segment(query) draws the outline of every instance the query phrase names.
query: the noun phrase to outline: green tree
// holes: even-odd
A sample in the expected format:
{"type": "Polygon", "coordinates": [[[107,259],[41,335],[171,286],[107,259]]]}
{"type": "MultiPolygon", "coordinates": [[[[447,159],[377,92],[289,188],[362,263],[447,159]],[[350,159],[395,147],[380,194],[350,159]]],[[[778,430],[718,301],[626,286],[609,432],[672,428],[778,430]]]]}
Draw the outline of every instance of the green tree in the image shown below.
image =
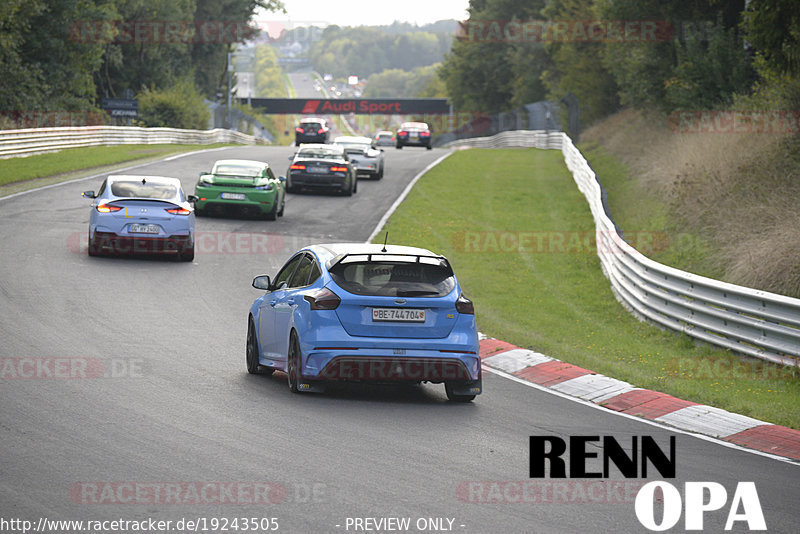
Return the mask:
{"type": "Polygon", "coordinates": [[[272,45],[262,44],[255,47],[256,65],[255,69],[256,85],[256,95],[260,97],[277,97],[284,96],[286,92],[282,72],[278,62],[278,58],[272,45]]]}
{"type": "Polygon", "coordinates": [[[195,86],[192,75],[188,75],[176,81],[171,87],[165,89],[145,88],[137,96],[139,103],[139,117],[142,124],[149,127],[167,127],[193,129],[206,129],[209,123],[210,113],[202,96],[195,86]]]}
{"type": "MultiPolygon", "coordinates": [[[[617,84],[611,74],[604,66],[602,60],[603,49],[600,43],[577,40],[555,41],[546,45],[553,67],[543,72],[541,78],[552,99],[559,100],[571,92],[577,97],[580,106],[582,123],[587,124],[605,116],[617,109],[619,105],[617,84]]],[[[594,10],[594,0],[553,0],[542,12],[549,21],[560,22],[594,20],[598,17],[594,10]]]]}
{"type": "Polygon", "coordinates": [[[96,92],[92,76],[102,62],[103,46],[95,42],[84,43],[77,40],[72,32],[75,22],[83,20],[98,21],[114,16],[113,3],[90,0],[7,0],[0,5],[0,109],[13,110],[85,110],[93,108],[96,92]]]}

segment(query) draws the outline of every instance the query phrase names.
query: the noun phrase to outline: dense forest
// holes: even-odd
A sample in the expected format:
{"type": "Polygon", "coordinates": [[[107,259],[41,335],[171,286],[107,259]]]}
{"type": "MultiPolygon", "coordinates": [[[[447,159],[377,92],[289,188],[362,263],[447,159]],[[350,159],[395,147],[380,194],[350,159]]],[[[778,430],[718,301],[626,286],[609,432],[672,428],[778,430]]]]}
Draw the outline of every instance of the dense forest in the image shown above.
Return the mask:
{"type": "Polygon", "coordinates": [[[417,68],[429,66],[442,61],[446,53],[450,50],[457,25],[456,21],[441,21],[441,22],[420,27],[398,23],[387,26],[368,26],[350,27],[330,26],[324,29],[319,39],[309,47],[308,56],[311,66],[319,72],[330,74],[337,78],[344,78],[350,75],[356,75],[363,78],[392,69],[409,72],[417,68]]]}
{"type": "Polygon", "coordinates": [[[727,107],[797,109],[800,104],[800,11],[796,0],[506,0],[470,0],[469,19],[462,24],[457,37],[439,72],[446,86],[446,92],[457,109],[494,113],[544,99],[559,100],[570,92],[578,98],[584,123],[592,122],[624,106],[656,108],[665,111],[727,107]]]}
{"type": "Polygon", "coordinates": [[[279,0],[3,0],[0,4],[0,111],[96,110],[101,98],[143,94],[153,97],[153,91],[172,89],[177,99],[202,96],[213,97],[225,81],[227,53],[232,45],[252,37],[253,30],[248,23],[256,9],[276,10],[283,9],[279,0]]]}

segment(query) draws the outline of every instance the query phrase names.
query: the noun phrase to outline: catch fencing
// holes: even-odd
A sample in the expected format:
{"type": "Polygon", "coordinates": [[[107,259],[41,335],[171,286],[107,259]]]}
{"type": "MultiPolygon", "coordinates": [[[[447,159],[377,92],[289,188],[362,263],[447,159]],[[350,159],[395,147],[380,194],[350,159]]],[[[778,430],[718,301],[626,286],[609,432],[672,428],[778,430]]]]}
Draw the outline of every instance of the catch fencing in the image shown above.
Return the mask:
{"type": "Polygon", "coordinates": [[[595,224],[598,257],[618,299],[637,315],[662,327],[681,332],[705,342],[765,360],[786,365],[798,366],[800,362],[800,299],[793,298],[715,280],[679,270],[656,262],[646,257],[627,243],[609,215],[605,200],[605,192],[588,162],[565,133],[538,131],[509,131],[490,137],[454,141],[445,146],[453,148],[464,147],[490,148],[513,147],[532,147],[550,149],[560,149],[578,187],[588,201],[595,224]]]}

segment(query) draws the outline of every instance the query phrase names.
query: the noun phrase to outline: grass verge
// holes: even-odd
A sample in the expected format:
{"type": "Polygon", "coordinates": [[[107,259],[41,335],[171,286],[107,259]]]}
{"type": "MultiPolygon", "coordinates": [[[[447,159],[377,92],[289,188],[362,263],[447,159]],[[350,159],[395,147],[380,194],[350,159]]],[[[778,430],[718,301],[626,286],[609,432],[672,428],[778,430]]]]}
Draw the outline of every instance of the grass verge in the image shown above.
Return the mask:
{"type": "Polygon", "coordinates": [[[800,428],[800,381],[784,368],[743,358],[729,352],[694,343],[692,339],[639,322],[617,302],[603,273],[593,244],[594,226],[586,201],[576,187],[559,151],[529,149],[481,150],[459,151],[427,173],[417,184],[386,225],[392,243],[425,247],[448,256],[467,295],[475,301],[479,329],[485,334],[642,387],[662,391],[687,400],[710,405],[793,428],[800,428]]]}
{"type": "Polygon", "coordinates": [[[67,149],[58,152],[6,159],[0,159],[0,196],[78,177],[81,171],[93,171],[102,172],[124,163],[140,160],[144,162],[161,158],[173,154],[197,150],[227,146],[223,144],[201,145],[183,145],[166,144],[162,145],[124,145],[67,149]]]}

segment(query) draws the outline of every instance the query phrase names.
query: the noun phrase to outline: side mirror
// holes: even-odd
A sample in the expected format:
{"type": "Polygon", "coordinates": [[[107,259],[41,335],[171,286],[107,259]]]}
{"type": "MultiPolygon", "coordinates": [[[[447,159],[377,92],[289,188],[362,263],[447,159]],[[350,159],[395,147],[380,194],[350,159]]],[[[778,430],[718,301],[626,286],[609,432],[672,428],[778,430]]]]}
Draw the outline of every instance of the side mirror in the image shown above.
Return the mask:
{"type": "Polygon", "coordinates": [[[253,280],[252,285],[254,288],[263,290],[268,291],[270,288],[270,277],[267,275],[256,276],[253,280]]]}
{"type": "Polygon", "coordinates": [[[291,155],[288,157],[288,161],[289,159],[290,161],[294,159],[295,155],[293,155],[295,154],[291,155]]]}
{"type": "Polygon", "coordinates": [[[82,194],[83,197],[92,199],[96,198],[96,195],[94,191],[84,191],[82,194]]]}
{"type": "Polygon", "coordinates": [[[279,180],[282,182],[286,182],[286,177],[284,176],[279,176],[279,180]]]}
{"type": "Polygon", "coordinates": [[[200,179],[201,178],[205,176],[211,175],[211,173],[207,172],[200,172],[199,175],[200,179]]]}
{"type": "Polygon", "coordinates": [[[197,202],[199,199],[200,198],[194,195],[188,195],[187,197],[187,201],[193,203],[197,202]]]}

